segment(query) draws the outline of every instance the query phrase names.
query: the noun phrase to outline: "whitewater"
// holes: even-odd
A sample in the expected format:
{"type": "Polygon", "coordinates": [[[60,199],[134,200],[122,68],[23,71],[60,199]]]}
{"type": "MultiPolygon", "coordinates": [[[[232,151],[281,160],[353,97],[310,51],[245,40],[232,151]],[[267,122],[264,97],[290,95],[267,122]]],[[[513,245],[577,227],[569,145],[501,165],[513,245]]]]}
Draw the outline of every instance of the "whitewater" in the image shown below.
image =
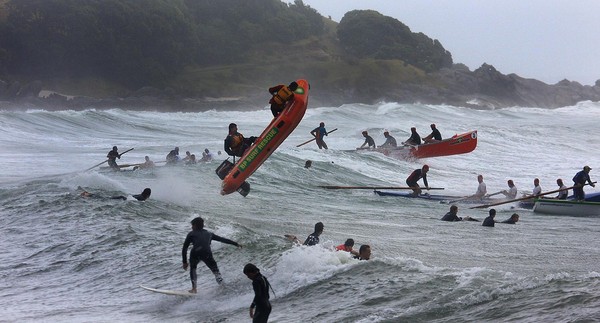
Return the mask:
{"type": "MultiPolygon", "coordinates": [[[[589,164],[592,180],[600,179],[599,103],[588,102],[557,109],[521,107],[486,110],[440,105],[382,103],[373,105],[349,104],[337,107],[315,107],[310,105],[300,125],[248,181],[253,189],[246,198],[236,193],[220,196],[220,180],[214,171],[226,155],[221,153],[229,122],[235,122],[244,136],[258,136],[273,117],[267,107],[249,111],[209,111],[193,113],[141,112],[116,109],[73,111],[0,111],[0,322],[249,322],[248,309],[253,297],[251,282],[241,271],[246,263],[255,263],[273,285],[271,322],[455,322],[516,321],[521,322],[600,321],[599,218],[540,215],[510,204],[498,206],[496,220],[504,220],[517,211],[521,220],[515,225],[498,224],[493,228],[482,227],[480,222],[440,222],[450,205],[430,201],[377,196],[371,190],[325,190],[318,185],[405,186],[405,178],[416,168],[429,164],[429,186],[445,188],[431,193],[463,196],[475,193],[478,173],[483,175],[489,193],[507,189],[506,181],[512,178],[521,193],[531,192],[536,176],[545,192],[556,189],[556,178],[562,178],[568,186],[575,173],[589,164]],[[478,129],[478,148],[468,154],[417,160],[396,160],[374,152],[360,153],[352,151],[363,143],[362,130],[368,130],[378,144],[384,143],[383,130],[387,130],[400,142],[408,138],[413,125],[423,137],[434,122],[444,137],[478,129]],[[217,285],[211,272],[201,263],[198,268],[198,295],[189,299],[144,291],[139,285],[165,289],[189,290],[189,273],[181,268],[181,248],[193,217],[203,216],[207,229],[244,245],[241,249],[214,241],[211,247],[226,283],[217,285]],[[198,156],[208,148],[216,160],[191,166],[159,167],[153,170],[115,173],[89,167],[102,162],[115,144],[121,152],[134,147],[117,162],[127,164],[144,162],[144,155],[161,162],[175,145],[198,156]],[[371,261],[354,260],[346,253],[331,250],[349,238],[372,247],[371,261]],[[303,240],[320,220],[326,226],[319,247],[294,246],[283,234],[293,234],[303,240]],[[314,142],[298,148],[320,122],[337,131],[325,138],[330,150],[319,150],[314,142]],[[143,203],[130,197],[147,187],[152,189],[152,197],[143,203]],[[91,198],[79,197],[83,189],[96,195],[91,198]],[[109,199],[117,194],[129,197],[126,201],[109,199]],[[312,160],[312,168],[304,168],[305,160],[312,160]]],[[[459,215],[483,219],[488,209],[469,209],[469,205],[459,205],[459,215]]],[[[587,186],[588,194],[600,190],[587,186]]]]}

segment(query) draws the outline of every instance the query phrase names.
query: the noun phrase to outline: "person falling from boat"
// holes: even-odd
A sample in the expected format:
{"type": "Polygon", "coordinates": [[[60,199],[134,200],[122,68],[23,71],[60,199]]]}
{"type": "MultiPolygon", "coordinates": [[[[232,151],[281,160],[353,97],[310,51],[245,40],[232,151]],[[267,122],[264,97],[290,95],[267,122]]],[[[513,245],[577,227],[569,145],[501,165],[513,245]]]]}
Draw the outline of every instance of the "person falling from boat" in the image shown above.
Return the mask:
{"type": "Polygon", "coordinates": [[[383,144],[378,147],[382,148],[393,148],[397,147],[397,142],[395,138],[389,134],[390,133],[386,130],[383,134],[386,139],[386,140],[383,144]]]}
{"type": "Polygon", "coordinates": [[[411,130],[411,135],[404,143],[403,141],[403,145],[408,146],[416,146],[421,144],[421,138],[419,134],[417,132],[416,127],[412,127],[411,130]]]}
{"type": "Polygon", "coordinates": [[[176,147],[168,153],[166,157],[166,165],[173,165],[178,163],[180,159],[179,156],[179,147],[176,147]]]}
{"type": "Polygon", "coordinates": [[[556,180],[556,182],[558,186],[560,191],[559,190],[557,197],[556,195],[555,199],[563,200],[566,200],[568,196],[568,189],[565,184],[564,186],[563,180],[559,178],[559,179],[556,180]]]}
{"type": "Polygon", "coordinates": [[[513,181],[514,180],[508,180],[507,183],[509,190],[503,190],[501,193],[508,199],[515,199],[518,193],[518,191],[513,181]]]}
{"type": "Polygon", "coordinates": [[[298,84],[295,81],[286,86],[282,84],[269,88],[269,92],[272,96],[269,102],[271,105],[271,111],[274,117],[277,117],[283,110],[287,102],[293,100],[294,96],[294,91],[298,88],[298,84]]]}
{"type": "Polygon", "coordinates": [[[188,291],[191,293],[197,293],[197,265],[202,261],[211,270],[215,277],[217,283],[221,284],[223,280],[215,260],[214,260],[211,248],[211,243],[213,240],[232,245],[242,248],[242,245],[234,241],[217,235],[204,229],[204,220],[200,217],[196,217],[191,221],[192,231],[188,233],[184,242],[182,249],[182,268],[185,270],[190,269],[190,277],[192,285],[192,289],[188,291]],[[188,265],[187,251],[190,245],[193,246],[190,252],[189,263],[188,265]]]}
{"type": "Polygon", "coordinates": [[[344,244],[339,245],[335,248],[337,252],[338,251],[345,251],[350,253],[353,255],[358,256],[360,252],[353,250],[353,247],[355,243],[353,239],[350,238],[346,240],[344,244]]]}
{"type": "Polygon", "coordinates": [[[431,124],[430,127],[432,131],[429,135],[423,138],[423,142],[426,143],[430,143],[443,140],[441,134],[438,129],[437,129],[435,124],[431,124]]]}
{"type": "Polygon", "coordinates": [[[116,162],[116,159],[121,157],[121,154],[118,153],[118,148],[117,146],[113,146],[112,150],[108,152],[107,157],[109,166],[112,170],[119,171],[120,169],[116,162]]]}
{"type": "Polygon", "coordinates": [[[327,131],[325,127],[325,123],[321,121],[319,127],[315,128],[309,133],[315,137],[315,141],[319,149],[328,149],[328,148],[327,144],[323,141],[324,137],[328,135],[327,131]]]}
{"type": "Polygon", "coordinates": [[[427,173],[429,170],[429,165],[424,165],[419,169],[415,169],[409,176],[406,180],[406,184],[413,190],[413,196],[418,197],[422,191],[418,183],[417,184],[418,180],[422,179],[426,189],[429,190],[427,178],[427,173]]]}
{"type": "Polygon", "coordinates": [[[368,148],[371,149],[375,149],[376,147],[375,143],[372,137],[368,135],[368,130],[367,132],[366,130],[362,132],[362,134],[365,139],[364,143],[359,147],[356,149],[364,149],[364,147],[368,145],[368,148]]]}
{"type": "Polygon", "coordinates": [[[224,142],[224,149],[227,154],[231,156],[237,157],[242,157],[246,150],[255,142],[257,138],[253,136],[248,138],[244,138],[244,137],[240,132],[239,134],[237,126],[234,122],[229,125],[229,132],[224,142]]]}

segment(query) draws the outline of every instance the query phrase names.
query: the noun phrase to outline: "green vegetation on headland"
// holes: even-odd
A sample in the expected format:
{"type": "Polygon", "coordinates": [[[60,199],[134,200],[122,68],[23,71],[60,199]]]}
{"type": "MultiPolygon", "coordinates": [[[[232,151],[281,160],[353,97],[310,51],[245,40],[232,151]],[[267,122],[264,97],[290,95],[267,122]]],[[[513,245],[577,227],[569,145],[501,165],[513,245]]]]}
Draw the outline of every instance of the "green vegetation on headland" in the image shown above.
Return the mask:
{"type": "Polygon", "coordinates": [[[369,103],[381,101],[441,103],[481,107],[522,106],[554,107],[573,104],[583,100],[600,100],[600,85],[586,86],[567,81],[552,85],[511,75],[503,75],[487,64],[472,72],[462,64],[454,64],[451,55],[438,40],[434,40],[421,33],[414,33],[400,21],[370,10],[348,11],[339,24],[323,17],[300,0],[290,4],[274,0],[0,0],[0,101],[8,101],[10,106],[81,109],[111,107],[146,109],[194,110],[224,106],[254,107],[268,105],[267,87],[305,77],[311,84],[311,105],[337,105],[356,102],[369,103]],[[76,96],[69,100],[60,94],[38,99],[40,89],[76,96]]]}

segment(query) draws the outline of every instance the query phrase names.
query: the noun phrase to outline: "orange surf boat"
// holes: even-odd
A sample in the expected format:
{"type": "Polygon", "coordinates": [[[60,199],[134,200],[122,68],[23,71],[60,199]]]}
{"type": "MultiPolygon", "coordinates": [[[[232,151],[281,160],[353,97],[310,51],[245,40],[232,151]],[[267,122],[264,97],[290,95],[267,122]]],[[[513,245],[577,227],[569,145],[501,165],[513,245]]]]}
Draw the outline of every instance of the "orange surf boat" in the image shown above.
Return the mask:
{"type": "Polygon", "coordinates": [[[221,194],[224,195],[237,191],[245,197],[250,191],[250,185],[246,181],[281,144],[291,133],[295,129],[302,119],[306,111],[308,102],[309,84],[306,80],[301,79],[296,81],[298,83],[298,87],[294,92],[293,100],[289,101],[283,111],[275,118],[271,122],[253,144],[238,161],[235,165],[227,160],[226,160],[218,167],[216,171],[220,178],[223,179],[221,194]]]}
{"type": "Polygon", "coordinates": [[[387,156],[399,159],[422,158],[446,156],[452,155],[469,153],[475,149],[477,145],[477,129],[463,134],[457,134],[450,138],[430,143],[414,146],[375,148],[377,149],[363,150],[361,151],[374,151],[382,153],[387,156]]]}

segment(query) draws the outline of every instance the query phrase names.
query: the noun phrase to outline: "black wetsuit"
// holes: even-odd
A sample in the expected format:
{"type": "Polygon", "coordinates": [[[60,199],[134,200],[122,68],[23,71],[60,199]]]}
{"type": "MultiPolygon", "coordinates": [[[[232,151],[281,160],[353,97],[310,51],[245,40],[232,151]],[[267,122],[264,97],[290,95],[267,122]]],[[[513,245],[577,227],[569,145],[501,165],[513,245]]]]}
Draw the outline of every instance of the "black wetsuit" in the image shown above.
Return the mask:
{"type": "Polygon", "coordinates": [[[304,245],[311,246],[315,245],[319,243],[319,235],[317,232],[313,232],[313,233],[309,235],[303,244],[304,245]]]}
{"type": "Polygon", "coordinates": [[[270,284],[266,278],[259,273],[258,272],[252,281],[253,288],[255,296],[251,305],[251,308],[255,308],[253,320],[253,323],[258,323],[267,322],[272,309],[270,301],[269,290],[270,284]]]}
{"type": "Polygon", "coordinates": [[[585,194],[583,188],[583,187],[587,181],[590,184],[592,184],[590,179],[589,174],[582,170],[577,173],[573,178],[574,186],[573,191],[575,200],[584,200],[585,198],[585,194]]]}
{"type": "Polygon", "coordinates": [[[489,216],[485,218],[482,224],[482,226],[493,227],[495,226],[495,222],[493,217],[491,216],[489,216]]]}
{"type": "Polygon", "coordinates": [[[171,150],[167,156],[166,155],[166,160],[167,164],[174,164],[178,162],[179,161],[178,150],[171,150]]]}
{"type": "Polygon", "coordinates": [[[427,176],[426,178],[426,173],[423,173],[422,169],[415,169],[409,176],[406,180],[407,185],[410,187],[420,187],[417,183],[418,180],[422,178],[425,186],[428,187],[427,176]]]}
{"type": "Polygon", "coordinates": [[[111,150],[107,155],[108,160],[108,164],[112,169],[116,170],[120,170],[116,162],[116,158],[120,158],[119,152],[115,150],[111,150]]]}
{"type": "Polygon", "coordinates": [[[187,249],[191,243],[193,247],[190,253],[190,277],[194,285],[197,279],[196,270],[199,262],[203,261],[206,265],[213,273],[218,283],[223,282],[216,262],[213,257],[210,245],[212,240],[215,240],[224,243],[239,246],[236,242],[219,236],[204,229],[194,230],[188,233],[182,248],[182,257],[183,263],[187,263],[187,249]]]}
{"type": "Polygon", "coordinates": [[[419,134],[415,132],[413,133],[412,133],[410,138],[406,141],[407,144],[414,145],[420,145],[421,143],[421,138],[419,134]]]}
{"type": "Polygon", "coordinates": [[[441,141],[442,139],[442,138],[441,134],[437,128],[435,128],[434,130],[433,128],[431,135],[430,133],[431,138],[435,139],[436,140],[441,141]]]}
{"type": "Polygon", "coordinates": [[[506,220],[501,222],[501,223],[510,224],[515,224],[517,223],[513,220],[509,218],[509,219],[506,220]]]}
{"type": "Polygon", "coordinates": [[[367,135],[365,138],[365,142],[364,141],[363,146],[365,143],[368,144],[369,149],[370,148],[373,147],[371,148],[376,148],[376,146],[374,140],[371,136],[367,135]]]}
{"type": "Polygon", "coordinates": [[[448,212],[440,219],[443,221],[462,221],[462,219],[461,218],[456,215],[458,214],[453,214],[452,212],[448,212]]]}

